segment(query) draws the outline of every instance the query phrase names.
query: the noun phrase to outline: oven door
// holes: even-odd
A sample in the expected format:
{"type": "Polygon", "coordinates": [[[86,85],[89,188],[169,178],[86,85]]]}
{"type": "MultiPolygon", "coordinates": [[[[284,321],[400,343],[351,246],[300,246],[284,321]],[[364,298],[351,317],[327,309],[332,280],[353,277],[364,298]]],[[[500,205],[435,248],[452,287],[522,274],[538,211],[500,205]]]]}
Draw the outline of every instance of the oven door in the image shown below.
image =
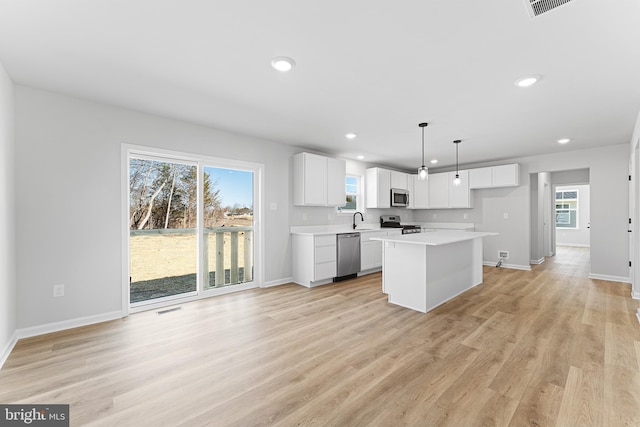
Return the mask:
{"type": "Polygon", "coordinates": [[[395,189],[391,189],[391,206],[404,207],[409,206],[409,194],[407,190],[395,189]]]}

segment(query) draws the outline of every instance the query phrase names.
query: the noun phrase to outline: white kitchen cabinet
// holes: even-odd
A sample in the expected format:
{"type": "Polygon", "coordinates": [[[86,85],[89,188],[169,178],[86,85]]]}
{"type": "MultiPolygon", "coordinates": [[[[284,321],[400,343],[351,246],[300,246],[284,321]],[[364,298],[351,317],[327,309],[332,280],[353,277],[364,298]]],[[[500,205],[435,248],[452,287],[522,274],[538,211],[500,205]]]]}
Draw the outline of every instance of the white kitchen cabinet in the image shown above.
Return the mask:
{"type": "Polygon", "coordinates": [[[294,205],[301,206],[341,206],[345,204],[346,195],[345,190],[346,162],[341,159],[336,159],[309,153],[299,153],[293,156],[293,197],[294,205]]]}
{"type": "Polygon", "coordinates": [[[319,235],[298,235],[294,234],[292,237],[292,256],[293,278],[294,282],[307,287],[312,287],[319,284],[327,283],[333,279],[336,275],[337,269],[337,242],[335,234],[319,235]]]}
{"type": "Polygon", "coordinates": [[[327,158],[327,205],[332,206],[344,206],[346,202],[346,192],[345,188],[346,170],[346,161],[341,159],[331,158],[327,158]]]}
{"type": "Polygon", "coordinates": [[[460,186],[455,186],[453,182],[456,172],[450,172],[430,174],[428,178],[428,208],[433,209],[466,208],[471,208],[471,199],[469,185],[469,175],[467,170],[460,170],[459,174],[461,181],[460,186]]]}
{"type": "Polygon", "coordinates": [[[505,165],[496,166],[492,167],[493,187],[500,187],[519,186],[519,164],[509,164],[505,165]]]}
{"type": "Polygon", "coordinates": [[[417,174],[413,174],[409,176],[409,204],[408,208],[413,209],[429,209],[429,180],[419,180],[417,174]]]}
{"type": "Polygon", "coordinates": [[[429,174],[428,179],[429,208],[434,209],[449,208],[449,173],[437,173],[435,174],[429,174]]]}
{"type": "Polygon", "coordinates": [[[390,203],[391,175],[391,171],[383,168],[368,168],[365,173],[365,196],[366,208],[391,208],[390,203]]]}
{"type": "Polygon", "coordinates": [[[472,169],[468,172],[470,173],[469,180],[471,189],[492,188],[515,186],[519,185],[519,164],[508,164],[506,165],[502,165],[482,168],[472,169]]]}
{"type": "Polygon", "coordinates": [[[388,235],[387,231],[374,231],[372,232],[361,233],[361,271],[364,271],[377,268],[381,268],[382,264],[382,241],[371,241],[370,237],[385,237],[388,235]]]}
{"type": "Polygon", "coordinates": [[[361,233],[361,271],[363,272],[374,269],[380,269],[382,266],[383,258],[382,241],[372,241],[371,238],[376,237],[383,237],[401,235],[402,231],[401,229],[386,229],[388,230],[370,231],[361,233]]]}
{"type": "Polygon", "coordinates": [[[474,189],[483,188],[488,188],[492,187],[493,183],[492,176],[492,169],[493,168],[489,167],[473,169],[472,168],[469,172],[470,188],[474,189]]]}
{"type": "Polygon", "coordinates": [[[454,183],[456,172],[448,172],[449,184],[449,208],[471,208],[471,197],[469,185],[469,172],[466,170],[461,170],[458,172],[461,183],[458,187],[454,183]]]}
{"type": "Polygon", "coordinates": [[[409,188],[408,183],[408,179],[409,175],[407,173],[395,171],[390,171],[390,178],[391,182],[390,187],[396,189],[408,190],[409,188]]]}

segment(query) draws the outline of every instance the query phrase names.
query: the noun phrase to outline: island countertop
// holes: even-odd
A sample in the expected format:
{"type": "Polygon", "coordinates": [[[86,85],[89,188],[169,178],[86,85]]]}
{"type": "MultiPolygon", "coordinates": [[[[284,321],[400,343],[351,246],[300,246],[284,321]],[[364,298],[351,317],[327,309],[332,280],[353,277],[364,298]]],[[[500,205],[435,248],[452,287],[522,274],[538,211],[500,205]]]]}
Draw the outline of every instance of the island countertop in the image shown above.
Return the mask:
{"type": "Polygon", "coordinates": [[[477,232],[454,230],[437,230],[433,231],[427,231],[422,233],[408,234],[395,236],[381,237],[372,237],[371,240],[377,240],[385,242],[389,242],[405,244],[436,246],[445,245],[479,238],[498,235],[498,233],[490,232],[477,232]]]}

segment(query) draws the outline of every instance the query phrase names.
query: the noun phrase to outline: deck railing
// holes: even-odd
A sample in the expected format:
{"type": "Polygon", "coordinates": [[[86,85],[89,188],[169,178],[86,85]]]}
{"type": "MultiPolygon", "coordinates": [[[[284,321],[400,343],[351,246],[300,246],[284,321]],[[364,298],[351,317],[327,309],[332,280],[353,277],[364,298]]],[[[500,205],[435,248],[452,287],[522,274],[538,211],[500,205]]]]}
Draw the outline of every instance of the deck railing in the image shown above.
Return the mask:
{"type": "MultiPolygon", "coordinates": [[[[203,239],[203,270],[205,274],[205,288],[212,288],[252,281],[253,277],[253,227],[247,226],[237,227],[205,227],[203,239]],[[210,271],[210,264],[214,264],[214,269],[210,271]],[[211,245],[214,251],[210,253],[211,245]]],[[[187,235],[192,234],[196,237],[196,229],[152,229],[150,230],[130,230],[130,236],[142,236],[165,235],[187,235]]]]}
{"type": "Polygon", "coordinates": [[[213,227],[204,229],[204,233],[203,246],[205,255],[204,260],[204,271],[209,272],[210,250],[209,246],[211,235],[215,236],[215,251],[214,256],[215,268],[214,283],[211,283],[211,274],[209,274],[208,287],[217,287],[244,282],[248,282],[253,280],[253,227],[248,227],[213,227]],[[227,265],[229,273],[228,279],[224,273],[227,269],[227,265]],[[225,252],[225,247],[228,241],[228,250],[225,252]],[[240,278],[241,268],[243,274],[240,278]]]}

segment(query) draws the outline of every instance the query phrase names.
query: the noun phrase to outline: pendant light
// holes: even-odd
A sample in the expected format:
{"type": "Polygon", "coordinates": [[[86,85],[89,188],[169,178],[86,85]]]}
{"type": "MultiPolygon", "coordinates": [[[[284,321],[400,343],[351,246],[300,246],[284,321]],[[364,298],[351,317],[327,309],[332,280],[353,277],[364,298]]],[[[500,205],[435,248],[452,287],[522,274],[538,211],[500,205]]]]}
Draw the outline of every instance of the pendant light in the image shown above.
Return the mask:
{"type": "Polygon", "coordinates": [[[460,186],[461,182],[461,180],[459,176],[458,163],[458,147],[461,140],[454,140],[453,143],[455,144],[456,150],[456,173],[455,178],[453,182],[455,186],[460,186]]]}
{"type": "Polygon", "coordinates": [[[422,166],[418,168],[417,173],[418,171],[418,179],[420,180],[424,180],[428,179],[428,169],[425,165],[424,156],[424,150],[425,146],[424,141],[424,128],[429,125],[427,124],[429,123],[420,123],[419,126],[422,130],[422,166]]]}

